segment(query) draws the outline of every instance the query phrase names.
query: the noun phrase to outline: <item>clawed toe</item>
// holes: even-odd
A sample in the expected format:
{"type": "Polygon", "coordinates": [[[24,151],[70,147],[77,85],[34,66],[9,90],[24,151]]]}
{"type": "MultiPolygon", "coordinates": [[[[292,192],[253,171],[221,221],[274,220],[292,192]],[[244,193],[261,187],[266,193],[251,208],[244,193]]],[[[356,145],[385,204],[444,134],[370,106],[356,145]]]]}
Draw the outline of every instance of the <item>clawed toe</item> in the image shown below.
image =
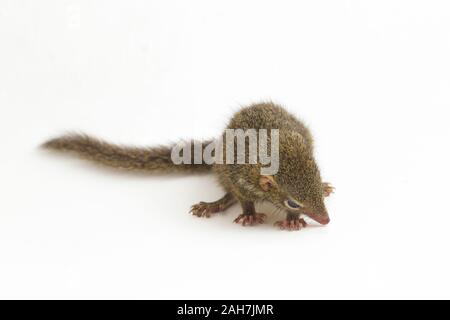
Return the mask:
{"type": "Polygon", "coordinates": [[[232,194],[226,193],[223,197],[216,201],[212,202],[200,202],[196,204],[191,207],[190,212],[194,215],[200,217],[210,217],[214,213],[221,212],[225,210],[236,202],[236,200],[232,194]]]}
{"type": "Polygon", "coordinates": [[[204,217],[209,218],[213,212],[214,213],[220,211],[220,208],[218,207],[205,202],[201,202],[197,204],[196,204],[191,207],[190,213],[198,217],[204,217]]]}
{"type": "Polygon", "coordinates": [[[303,220],[305,219],[294,219],[292,220],[284,220],[275,222],[274,225],[278,227],[282,230],[286,230],[291,231],[299,230],[307,226],[307,223],[303,220]]]}
{"type": "Polygon", "coordinates": [[[239,223],[243,225],[244,226],[252,226],[264,223],[266,216],[265,214],[256,213],[254,214],[242,214],[237,217],[234,221],[235,223],[239,223]]]}

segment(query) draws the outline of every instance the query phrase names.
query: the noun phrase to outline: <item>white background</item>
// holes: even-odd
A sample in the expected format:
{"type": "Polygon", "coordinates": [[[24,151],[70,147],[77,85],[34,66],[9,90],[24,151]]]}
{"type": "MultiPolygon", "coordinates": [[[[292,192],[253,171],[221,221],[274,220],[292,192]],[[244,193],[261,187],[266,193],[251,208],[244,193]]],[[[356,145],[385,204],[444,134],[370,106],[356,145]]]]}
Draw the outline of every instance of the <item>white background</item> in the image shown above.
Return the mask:
{"type": "Polygon", "coordinates": [[[446,1],[260,1],[163,0],[119,1],[62,0],[25,1],[0,0],[0,298],[288,298],[450,298],[449,211],[448,195],[449,171],[450,44],[450,3],[446,1]],[[139,145],[163,144],[183,138],[208,138],[217,136],[238,106],[270,98],[286,106],[310,125],[317,142],[316,156],[325,181],[331,181],[338,190],[327,202],[331,223],[325,227],[313,227],[297,232],[282,232],[271,225],[282,216],[270,216],[267,224],[246,229],[231,222],[239,213],[238,205],[212,219],[201,219],[188,215],[189,206],[201,200],[210,201],[223,195],[213,176],[168,177],[121,173],[70,157],[46,153],[37,147],[43,140],[71,129],[83,131],[115,142],[139,145]]]}

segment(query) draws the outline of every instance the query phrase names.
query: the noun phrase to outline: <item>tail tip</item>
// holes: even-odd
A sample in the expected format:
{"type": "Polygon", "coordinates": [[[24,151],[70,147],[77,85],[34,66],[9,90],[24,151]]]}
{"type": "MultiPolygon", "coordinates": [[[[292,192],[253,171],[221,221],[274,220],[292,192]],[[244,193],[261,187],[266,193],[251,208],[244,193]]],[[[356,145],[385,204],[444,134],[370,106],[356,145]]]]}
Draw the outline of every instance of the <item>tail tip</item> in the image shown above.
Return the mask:
{"type": "Polygon", "coordinates": [[[42,149],[56,149],[58,145],[58,138],[52,138],[40,144],[39,147],[42,149]]]}

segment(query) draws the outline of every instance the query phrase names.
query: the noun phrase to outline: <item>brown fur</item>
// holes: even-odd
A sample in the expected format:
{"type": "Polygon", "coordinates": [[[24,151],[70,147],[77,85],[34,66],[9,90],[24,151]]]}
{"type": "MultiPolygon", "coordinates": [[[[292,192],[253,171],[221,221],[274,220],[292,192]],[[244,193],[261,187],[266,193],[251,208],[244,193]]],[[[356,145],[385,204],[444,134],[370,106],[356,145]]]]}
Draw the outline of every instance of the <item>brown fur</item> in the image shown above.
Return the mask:
{"type": "MultiPolygon", "coordinates": [[[[306,225],[300,217],[300,212],[324,224],[328,223],[329,219],[324,203],[324,197],[333,191],[331,186],[322,182],[319,170],[313,155],[313,139],[307,127],[282,107],[272,103],[259,103],[242,109],[234,115],[226,128],[233,129],[279,129],[280,161],[279,171],[276,175],[268,177],[261,177],[260,172],[261,165],[243,164],[224,164],[202,165],[192,164],[174,165],[171,160],[171,146],[144,148],[125,147],[112,144],[81,134],[66,135],[46,142],[43,146],[49,149],[74,152],[82,157],[99,162],[106,165],[118,168],[168,172],[183,171],[199,172],[212,170],[227,193],[223,198],[211,203],[202,202],[192,207],[191,212],[195,215],[208,217],[213,213],[224,210],[237,201],[242,205],[243,213],[235,221],[244,225],[261,223],[263,219],[261,214],[257,214],[254,209],[254,202],[268,201],[287,212],[286,220],[278,224],[281,228],[298,229],[302,226],[306,225]],[[294,210],[286,205],[288,198],[302,204],[301,210],[294,210]]],[[[203,146],[211,142],[207,141],[203,146]]]]}
{"type": "Polygon", "coordinates": [[[324,196],[329,195],[323,190],[329,185],[322,182],[319,169],[314,159],[313,152],[313,138],[308,128],[291,114],[280,106],[272,103],[261,103],[244,108],[234,115],[227,128],[234,129],[279,129],[280,161],[279,171],[273,178],[276,183],[268,191],[261,187],[260,165],[240,164],[229,165],[223,164],[215,164],[213,169],[218,177],[220,182],[229,193],[233,194],[243,206],[248,202],[269,201],[277,207],[286,211],[290,214],[290,219],[299,220],[299,213],[303,213],[324,224],[328,223],[328,215],[324,203],[324,196]],[[294,199],[306,206],[301,210],[291,210],[283,203],[289,199],[294,199]]]}

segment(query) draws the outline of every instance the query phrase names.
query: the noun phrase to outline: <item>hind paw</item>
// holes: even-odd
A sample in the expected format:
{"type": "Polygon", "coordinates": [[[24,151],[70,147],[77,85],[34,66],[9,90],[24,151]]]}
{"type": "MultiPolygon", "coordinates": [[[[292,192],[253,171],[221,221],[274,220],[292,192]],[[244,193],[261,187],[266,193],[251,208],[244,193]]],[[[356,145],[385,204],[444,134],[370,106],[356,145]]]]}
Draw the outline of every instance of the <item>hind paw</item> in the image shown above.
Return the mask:
{"type": "Polygon", "coordinates": [[[196,204],[191,207],[190,213],[198,217],[205,217],[210,218],[211,214],[219,212],[225,210],[220,205],[213,203],[201,202],[197,204],[196,204]]]}

